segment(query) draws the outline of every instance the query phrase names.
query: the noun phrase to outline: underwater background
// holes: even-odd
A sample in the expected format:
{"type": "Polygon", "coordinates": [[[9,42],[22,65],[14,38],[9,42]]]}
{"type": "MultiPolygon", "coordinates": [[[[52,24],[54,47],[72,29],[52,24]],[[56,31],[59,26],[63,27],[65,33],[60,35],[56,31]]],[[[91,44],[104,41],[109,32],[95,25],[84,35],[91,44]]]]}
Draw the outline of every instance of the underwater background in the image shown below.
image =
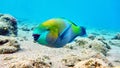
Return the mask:
{"type": "MultiPolygon", "coordinates": [[[[25,20],[32,21],[34,23],[40,24],[39,23],[44,21],[50,18],[59,17],[64,17],[68,19],[69,19],[75,23],[79,25],[85,26],[87,28],[93,28],[109,30],[116,31],[120,31],[120,0],[1,0],[0,3],[0,13],[6,13],[10,14],[14,16],[19,20],[25,20]]],[[[27,23],[30,24],[32,23],[27,23]]]]}
{"type": "Polygon", "coordinates": [[[0,68],[120,68],[120,0],[0,0],[0,68]],[[53,25],[49,24],[50,22],[47,23],[47,27],[44,27],[43,24],[39,27],[35,27],[45,21],[52,18],[56,18],[55,21],[58,21],[57,25],[60,24],[61,25],[58,34],[58,30],[53,27],[54,23],[52,21],[53,25]],[[65,19],[65,23],[67,27],[62,24],[62,22],[59,23],[59,20],[62,21],[64,19],[58,19],[55,17],[63,17],[72,21],[76,24],[80,26],[84,26],[86,29],[85,31],[84,28],[78,28],[82,31],[79,31],[77,27],[74,26],[74,24],[69,26],[69,23],[66,23],[67,19],[66,21],[65,19]],[[81,36],[82,35],[84,34],[87,33],[85,37],[81,36]],[[75,36],[79,34],[80,32],[80,36],[75,36]],[[57,47],[59,48],[54,48],[57,47]]]}

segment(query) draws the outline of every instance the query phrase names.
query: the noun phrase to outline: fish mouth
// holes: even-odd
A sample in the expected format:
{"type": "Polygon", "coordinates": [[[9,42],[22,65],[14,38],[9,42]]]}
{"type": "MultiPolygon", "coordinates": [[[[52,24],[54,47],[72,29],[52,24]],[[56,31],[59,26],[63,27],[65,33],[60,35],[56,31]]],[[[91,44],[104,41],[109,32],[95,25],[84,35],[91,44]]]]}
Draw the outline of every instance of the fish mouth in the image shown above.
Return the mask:
{"type": "Polygon", "coordinates": [[[39,34],[33,34],[34,40],[37,41],[40,36],[39,34]]]}

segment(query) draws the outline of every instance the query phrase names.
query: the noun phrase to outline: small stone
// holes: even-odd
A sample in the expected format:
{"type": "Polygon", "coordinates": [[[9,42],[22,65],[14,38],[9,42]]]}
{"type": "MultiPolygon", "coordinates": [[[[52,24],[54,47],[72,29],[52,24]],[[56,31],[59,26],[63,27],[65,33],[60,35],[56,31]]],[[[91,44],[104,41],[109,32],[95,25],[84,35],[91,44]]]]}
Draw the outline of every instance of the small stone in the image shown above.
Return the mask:
{"type": "Polygon", "coordinates": [[[119,40],[120,40],[120,33],[119,33],[115,35],[112,39],[119,40]]]}
{"type": "Polygon", "coordinates": [[[32,30],[26,27],[25,27],[20,28],[24,31],[29,31],[32,30]]]}
{"type": "Polygon", "coordinates": [[[75,55],[68,55],[70,56],[66,56],[66,57],[62,59],[62,63],[65,65],[69,67],[73,67],[75,64],[76,63],[80,61],[81,61],[80,57],[75,55]]]}
{"type": "Polygon", "coordinates": [[[0,54],[13,53],[19,50],[20,50],[20,45],[15,38],[12,37],[0,36],[0,54]]]}
{"type": "Polygon", "coordinates": [[[91,34],[87,36],[89,37],[88,38],[92,40],[93,40],[97,37],[95,35],[91,34]]]}
{"type": "Polygon", "coordinates": [[[99,36],[95,38],[98,40],[102,40],[100,41],[105,40],[106,40],[103,36],[99,36]]]}

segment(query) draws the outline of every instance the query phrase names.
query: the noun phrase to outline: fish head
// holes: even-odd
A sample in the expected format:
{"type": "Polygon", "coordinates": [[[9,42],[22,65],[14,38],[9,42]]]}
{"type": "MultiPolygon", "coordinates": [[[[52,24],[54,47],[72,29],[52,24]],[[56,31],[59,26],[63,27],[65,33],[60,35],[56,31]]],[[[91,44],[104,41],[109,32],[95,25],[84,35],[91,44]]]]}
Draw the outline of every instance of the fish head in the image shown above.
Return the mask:
{"type": "Polygon", "coordinates": [[[47,43],[46,39],[49,32],[49,29],[45,27],[43,28],[44,27],[40,28],[42,27],[36,27],[33,31],[33,35],[34,41],[36,41],[41,44],[47,44],[47,43]]]}

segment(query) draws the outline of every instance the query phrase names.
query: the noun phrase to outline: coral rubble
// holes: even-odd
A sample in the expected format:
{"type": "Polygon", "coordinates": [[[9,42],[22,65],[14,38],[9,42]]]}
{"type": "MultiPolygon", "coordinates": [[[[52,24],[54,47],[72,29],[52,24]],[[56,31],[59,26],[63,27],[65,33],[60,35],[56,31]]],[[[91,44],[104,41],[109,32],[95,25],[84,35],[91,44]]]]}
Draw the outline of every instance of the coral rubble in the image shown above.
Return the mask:
{"type": "Polygon", "coordinates": [[[120,33],[119,33],[115,35],[112,39],[120,40],[120,33]]]}
{"type": "Polygon", "coordinates": [[[11,36],[17,36],[17,23],[16,19],[12,16],[8,14],[0,14],[0,35],[11,36]]]}
{"type": "Polygon", "coordinates": [[[74,43],[74,45],[71,43],[64,47],[69,48],[75,49],[74,48],[76,47],[74,46],[79,46],[79,48],[92,49],[100,53],[103,53],[105,56],[108,51],[109,51],[110,47],[111,46],[107,45],[109,44],[101,40],[97,39],[92,40],[87,38],[82,38],[78,37],[74,40],[76,41],[72,43],[74,43]]]}
{"type": "Polygon", "coordinates": [[[79,56],[73,55],[70,55],[66,56],[66,57],[62,59],[62,63],[69,67],[73,67],[75,64],[76,63],[82,60],[81,59],[79,56]]]}
{"type": "Polygon", "coordinates": [[[9,53],[13,53],[19,50],[20,48],[20,46],[16,39],[12,37],[2,36],[0,36],[0,54],[9,53]]]}
{"type": "Polygon", "coordinates": [[[51,64],[41,60],[42,59],[37,58],[39,59],[30,60],[26,60],[28,59],[20,61],[16,63],[12,63],[9,67],[10,68],[51,68],[51,64]]]}
{"type": "Polygon", "coordinates": [[[34,27],[32,28],[27,25],[21,25],[18,30],[17,26],[17,22],[15,18],[10,15],[6,14],[0,14],[0,67],[7,68],[119,68],[119,66],[118,67],[112,67],[114,66],[114,62],[118,62],[118,66],[120,64],[120,60],[118,54],[119,56],[120,52],[116,52],[118,60],[114,57],[115,53],[113,56],[109,56],[111,55],[110,52],[113,49],[110,47],[114,47],[111,45],[118,46],[120,47],[120,33],[119,33],[113,38],[109,40],[105,37],[103,37],[103,35],[109,35],[105,33],[107,32],[102,32],[102,33],[102,37],[100,33],[95,32],[91,34],[87,37],[76,37],[76,38],[73,42],[69,43],[63,47],[59,48],[52,48],[43,46],[37,43],[33,42],[32,33],[32,29],[33,31],[34,27]],[[109,57],[113,59],[109,60],[109,57]],[[11,36],[15,36],[16,37],[11,37],[11,36]],[[18,32],[18,36],[17,34],[18,32]],[[19,50],[21,51],[18,51],[19,50]],[[43,57],[40,57],[41,56],[43,57]]]}
{"type": "Polygon", "coordinates": [[[90,59],[82,61],[76,64],[73,68],[110,68],[108,63],[106,63],[102,60],[97,58],[90,58],[90,59]]]}

